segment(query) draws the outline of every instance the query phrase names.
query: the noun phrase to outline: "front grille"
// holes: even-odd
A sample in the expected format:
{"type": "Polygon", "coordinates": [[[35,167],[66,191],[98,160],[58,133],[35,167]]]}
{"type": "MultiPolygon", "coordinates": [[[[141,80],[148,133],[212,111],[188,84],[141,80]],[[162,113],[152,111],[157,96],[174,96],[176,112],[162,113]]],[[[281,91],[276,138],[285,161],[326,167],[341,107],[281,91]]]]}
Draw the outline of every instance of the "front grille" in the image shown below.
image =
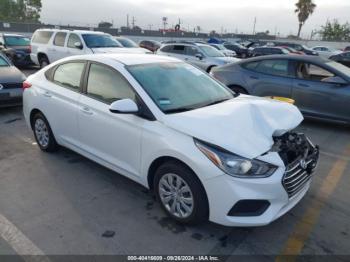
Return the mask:
{"type": "Polygon", "coordinates": [[[3,87],[3,89],[13,89],[22,88],[22,83],[7,83],[5,84],[1,84],[3,87]]]}
{"type": "Polygon", "coordinates": [[[285,174],[283,178],[283,185],[289,196],[291,198],[303,189],[308,181],[310,180],[315,169],[317,164],[318,152],[315,154],[309,155],[306,159],[300,158],[293,163],[288,166],[285,174]],[[317,153],[317,158],[315,157],[317,153]]]}
{"type": "Polygon", "coordinates": [[[307,183],[312,177],[312,175],[316,168],[319,156],[319,150],[318,146],[314,146],[310,141],[304,134],[292,133],[288,133],[280,137],[275,137],[275,144],[273,148],[281,157],[286,167],[286,171],[282,179],[282,183],[290,199],[294,196],[299,192],[305,187],[307,183]]]}

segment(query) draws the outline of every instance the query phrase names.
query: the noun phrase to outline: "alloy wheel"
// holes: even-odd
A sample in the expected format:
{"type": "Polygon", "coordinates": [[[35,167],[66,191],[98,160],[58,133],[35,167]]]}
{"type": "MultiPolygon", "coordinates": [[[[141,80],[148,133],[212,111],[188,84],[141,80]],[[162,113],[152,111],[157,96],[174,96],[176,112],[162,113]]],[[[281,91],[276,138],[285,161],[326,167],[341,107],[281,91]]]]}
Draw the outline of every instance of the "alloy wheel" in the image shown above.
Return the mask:
{"type": "Polygon", "coordinates": [[[158,191],[159,189],[159,195],[162,203],[169,213],[176,217],[181,218],[188,218],[193,212],[194,207],[194,203],[193,194],[188,184],[179,176],[175,174],[166,174],[162,176],[159,182],[158,191]]]}

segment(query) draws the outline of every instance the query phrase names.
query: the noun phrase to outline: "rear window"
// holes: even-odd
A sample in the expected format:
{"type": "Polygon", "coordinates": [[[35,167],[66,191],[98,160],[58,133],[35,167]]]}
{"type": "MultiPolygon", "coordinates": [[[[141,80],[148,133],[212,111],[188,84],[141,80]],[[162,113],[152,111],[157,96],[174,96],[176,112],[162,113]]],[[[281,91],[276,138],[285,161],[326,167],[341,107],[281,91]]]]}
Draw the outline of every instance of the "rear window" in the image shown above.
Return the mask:
{"type": "Polygon", "coordinates": [[[46,44],[48,43],[50,39],[53,34],[53,32],[51,31],[40,31],[36,32],[33,36],[32,41],[34,43],[46,44]]]}
{"type": "Polygon", "coordinates": [[[30,41],[27,37],[19,36],[5,36],[5,41],[8,46],[28,46],[30,45],[30,41]]]}

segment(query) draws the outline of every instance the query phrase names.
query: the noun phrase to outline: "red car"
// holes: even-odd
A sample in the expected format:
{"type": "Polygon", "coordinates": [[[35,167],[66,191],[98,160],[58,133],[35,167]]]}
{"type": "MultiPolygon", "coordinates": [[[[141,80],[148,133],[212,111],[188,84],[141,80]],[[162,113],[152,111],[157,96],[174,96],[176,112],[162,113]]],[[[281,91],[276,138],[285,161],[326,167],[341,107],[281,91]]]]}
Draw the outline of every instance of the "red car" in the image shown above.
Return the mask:
{"type": "Polygon", "coordinates": [[[153,52],[157,51],[160,47],[161,45],[162,44],[158,42],[153,40],[144,40],[139,43],[140,48],[141,47],[147,49],[153,52]]]}
{"type": "Polygon", "coordinates": [[[287,50],[292,54],[305,55],[305,54],[304,52],[295,50],[295,49],[288,46],[278,46],[287,50]]]}

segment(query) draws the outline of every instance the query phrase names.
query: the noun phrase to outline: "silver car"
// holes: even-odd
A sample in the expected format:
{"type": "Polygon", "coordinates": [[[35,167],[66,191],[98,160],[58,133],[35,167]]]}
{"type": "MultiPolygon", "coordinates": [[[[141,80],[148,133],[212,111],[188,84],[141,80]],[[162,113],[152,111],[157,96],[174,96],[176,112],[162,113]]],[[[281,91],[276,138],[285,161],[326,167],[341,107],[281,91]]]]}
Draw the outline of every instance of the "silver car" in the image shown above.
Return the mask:
{"type": "Polygon", "coordinates": [[[296,104],[305,116],[333,120],[343,122],[350,123],[350,113],[349,109],[350,97],[350,68],[333,61],[316,56],[286,55],[269,55],[243,60],[238,63],[216,68],[210,74],[235,92],[258,96],[277,96],[290,98],[294,100],[296,104]]]}
{"type": "Polygon", "coordinates": [[[198,67],[207,72],[210,72],[212,68],[223,65],[240,61],[240,59],[235,58],[231,57],[227,57],[222,53],[213,47],[209,45],[201,43],[189,42],[176,42],[172,43],[167,43],[163,45],[158,49],[157,54],[169,56],[178,58],[198,67]]]}
{"type": "Polygon", "coordinates": [[[5,56],[0,53],[0,107],[15,106],[22,104],[23,83],[26,79],[25,75],[14,66],[11,61],[8,60],[5,56]]]}

